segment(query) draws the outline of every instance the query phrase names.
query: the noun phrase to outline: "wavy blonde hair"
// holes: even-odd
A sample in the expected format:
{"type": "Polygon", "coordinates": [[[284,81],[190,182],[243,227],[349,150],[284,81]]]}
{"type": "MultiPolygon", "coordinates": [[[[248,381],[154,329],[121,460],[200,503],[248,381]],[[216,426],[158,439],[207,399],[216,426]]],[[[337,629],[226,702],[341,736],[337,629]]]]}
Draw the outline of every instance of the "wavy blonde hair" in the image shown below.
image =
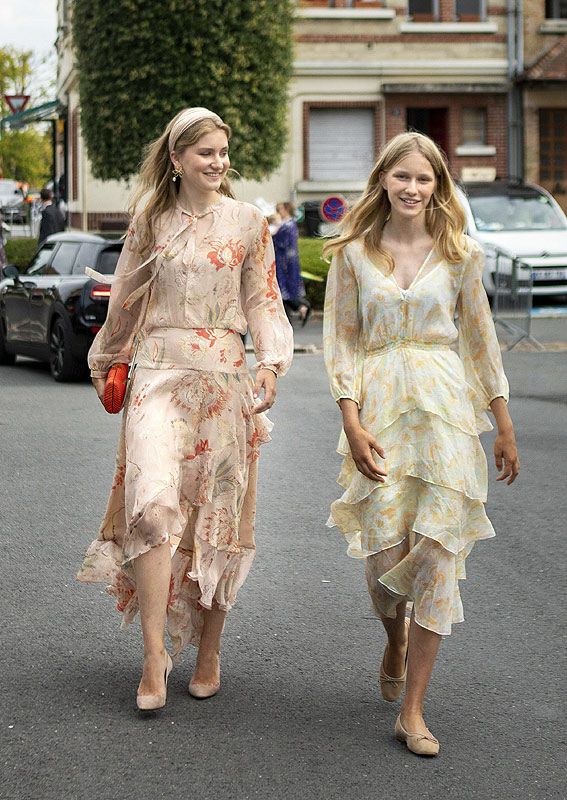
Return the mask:
{"type": "Polygon", "coordinates": [[[463,238],[466,222],[465,214],[455,192],[455,187],[445,160],[437,145],[428,136],[415,132],[400,133],[385,144],[377,160],[362,196],[347,214],[341,223],[338,236],[327,243],[323,250],[323,255],[339,253],[349,242],[362,239],[366,253],[373,262],[385,266],[390,273],[394,268],[394,261],[389,252],[382,248],[381,243],[383,228],[391,213],[391,206],[386,190],[381,186],[381,174],[392,169],[403,159],[416,151],[424,156],[430,164],[436,177],[436,186],[425,213],[426,228],[444,259],[451,263],[458,263],[466,257],[467,252],[463,238]]]}
{"type": "MultiPolygon", "coordinates": [[[[128,211],[133,218],[137,213],[142,200],[150,191],[150,195],[137,217],[137,231],[140,254],[144,258],[151,250],[155,241],[155,231],[158,218],[164,213],[173,209],[176,204],[180,181],[173,182],[172,177],[173,165],[170,158],[169,135],[171,130],[182,111],[169,122],[161,135],[147,146],[144,160],[141,166],[137,185],[128,211]]],[[[173,148],[179,157],[187,147],[196,144],[201,137],[216,130],[224,131],[229,141],[231,137],[231,128],[223,122],[219,123],[210,117],[194,123],[180,135],[173,148]]],[[[228,179],[225,175],[219,188],[219,192],[231,198],[235,197],[228,179]]]]}

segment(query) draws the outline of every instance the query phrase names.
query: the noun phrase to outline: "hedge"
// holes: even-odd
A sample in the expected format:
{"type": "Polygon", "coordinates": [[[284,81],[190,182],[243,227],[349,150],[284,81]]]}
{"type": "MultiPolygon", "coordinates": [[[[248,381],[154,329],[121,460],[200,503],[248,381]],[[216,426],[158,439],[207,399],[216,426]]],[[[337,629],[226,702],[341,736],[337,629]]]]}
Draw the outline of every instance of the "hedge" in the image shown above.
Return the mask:
{"type": "Polygon", "coordinates": [[[308,238],[300,237],[298,242],[301,270],[323,278],[324,280],[320,282],[304,278],[307,297],[310,301],[314,309],[319,310],[323,309],[327,273],[329,268],[329,263],[322,258],[322,249],[326,240],[321,238],[308,238]]]}
{"type": "Polygon", "coordinates": [[[295,4],[292,0],[168,0],[162,3],[139,0],[75,0],[73,7],[73,30],[81,105],[81,125],[94,176],[101,179],[127,179],[136,173],[146,144],[159,136],[168,120],[185,106],[205,106],[219,114],[232,127],[231,162],[243,178],[260,180],[278,168],[284,150],[287,131],[288,86],[292,73],[293,46],[292,33],[295,4]]]}
{"type": "Polygon", "coordinates": [[[7,263],[16,265],[21,272],[24,272],[38,248],[38,242],[36,238],[12,238],[5,241],[5,250],[7,263]]]}

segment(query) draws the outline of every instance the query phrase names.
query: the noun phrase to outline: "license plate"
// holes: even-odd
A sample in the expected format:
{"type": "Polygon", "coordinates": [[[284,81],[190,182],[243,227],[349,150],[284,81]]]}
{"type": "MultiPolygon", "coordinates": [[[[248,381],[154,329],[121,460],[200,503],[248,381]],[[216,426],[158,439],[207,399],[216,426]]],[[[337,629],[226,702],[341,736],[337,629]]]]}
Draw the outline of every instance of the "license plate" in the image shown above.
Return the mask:
{"type": "Polygon", "coordinates": [[[532,270],[532,281],[545,280],[563,280],[567,279],[567,269],[540,269],[536,270],[532,270]]]}

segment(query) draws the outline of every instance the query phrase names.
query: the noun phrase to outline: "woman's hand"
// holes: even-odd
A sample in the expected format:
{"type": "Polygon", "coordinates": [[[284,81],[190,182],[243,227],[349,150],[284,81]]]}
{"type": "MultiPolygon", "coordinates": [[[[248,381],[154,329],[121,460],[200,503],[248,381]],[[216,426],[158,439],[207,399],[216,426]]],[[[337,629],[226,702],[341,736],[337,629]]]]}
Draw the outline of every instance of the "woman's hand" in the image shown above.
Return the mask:
{"type": "Polygon", "coordinates": [[[104,389],[105,391],[106,378],[91,377],[92,383],[102,404],[104,405],[104,389]]]}
{"type": "Polygon", "coordinates": [[[496,467],[500,473],[496,480],[498,481],[507,480],[507,485],[513,484],[520,470],[520,465],[513,427],[498,433],[495,441],[494,448],[495,461],[496,467]]]}
{"type": "Polygon", "coordinates": [[[382,459],[385,459],[385,452],[372,435],[359,425],[351,427],[348,427],[345,431],[349,444],[352,456],[358,471],[371,480],[384,483],[387,473],[377,465],[371,451],[375,451],[382,459]]]}
{"type": "Polygon", "coordinates": [[[273,406],[276,396],[276,386],[277,376],[272,370],[265,368],[260,368],[257,373],[253,394],[255,399],[259,398],[261,390],[263,389],[264,395],[263,399],[256,403],[253,410],[254,413],[260,413],[269,409],[273,406]]]}
{"type": "Polygon", "coordinates": [[[494,446],[495,463],[500,474],[497,478],[498,482],[507,479],[508,486],[515,481],[520,469],[520,465],[515,438],[513,425],[505,399],[500,396],[492,400],[490,406],[496,420],[498,431],[494,446]]]}

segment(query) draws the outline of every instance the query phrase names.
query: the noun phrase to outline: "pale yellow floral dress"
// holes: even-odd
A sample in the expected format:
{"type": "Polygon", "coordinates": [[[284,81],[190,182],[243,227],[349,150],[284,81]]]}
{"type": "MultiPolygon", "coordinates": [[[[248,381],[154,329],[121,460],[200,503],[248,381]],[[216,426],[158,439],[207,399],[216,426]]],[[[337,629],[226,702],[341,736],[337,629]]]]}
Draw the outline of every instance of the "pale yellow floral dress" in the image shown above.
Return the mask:
{"type": "Polygon", "coordinates": [[[290,368],[294,343],[276,282],[274,252],[266,220],[254,206],[224,197],[204,213],[195,217],[178,206],[159,220],[155,245],[145,261],[139,257],[136,221],[130,227],[112,284],[108,317],[88,353],[92,376],[104,377],[113,363],[135,361],[136,367],[122,421],[114,481],[98,538],[91,544],[78,576],[82,582],[105,582],[126,624],[133,620],[139,606],[131,561],[160,542],[171,542],[172,572],[168,608],[168,629],[177,655],[186,643],[199,644],[204,612],[215,600],[222,609],[229,610],[249,571],[255,552],[254,535],[257,465],[260,444],[269,441],[270,422],[264,414],[254,415],[253,381],[248,371],[241,334],[250,329],[258,367],[268,367],[281,376],[290,368]]]}
{"type": "Polygon", "coordinates": [[[482,280],[484,257],[480,247],[466,236],[468,257],[460,264],[450,265],[433,248],[408,290],[402,290],[392,275],[386,274],[368,259],[360,242],[350,243],[334,258],[328,276],[324,325],[325,360],[334,399],[349,398],[358,403],[361,425],[375,437],[386,452],[386,483],[377,483],[358,473],[342,431],[338,451],[345,456],[338,481],[345,491],[341,498],[332,504],[329,526],[337,525],[347,539],[349,556],[366,559],[366,574],[374,606],[381,613],[392,618],[400,600],[413,600],[417,624],[446,636],[454,623],[464,620],[458,582],[465,577],[465,560],[476,541],[495,536],[484,507],[487,495],[487,463],[477,433],[492,429],[486,411],[494,397],[508,398],[508,384],[503,371],[500,350],[482,280]]]}

